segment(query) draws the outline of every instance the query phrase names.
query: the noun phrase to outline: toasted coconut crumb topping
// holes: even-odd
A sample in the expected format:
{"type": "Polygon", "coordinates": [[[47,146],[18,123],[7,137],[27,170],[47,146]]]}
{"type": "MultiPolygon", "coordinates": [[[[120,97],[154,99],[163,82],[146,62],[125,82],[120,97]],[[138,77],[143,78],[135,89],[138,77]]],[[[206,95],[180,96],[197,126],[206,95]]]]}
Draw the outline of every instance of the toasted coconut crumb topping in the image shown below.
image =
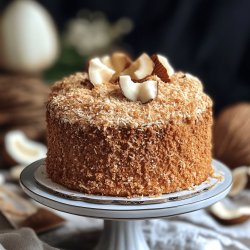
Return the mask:
{"type": "Polygon", "coordinates": [[[153,101],[143,104],[139,101],[129,101],[122,93],[119,85],[109,82],[95,87],[91,84],[87,73],[81,73],[79,72],[65,78],[61,81],[56,82],[52,88],[52,92],[47,104],[50,114],[66,123],[80,123],[84,125],[94,125],[98,127],[110,127],[115,126],[128,127],[141,127],[155,125],[161,127],[168,123],[180,123],[187,122],[192,118],[200,119],[202,113],[212,107],[212,101],[203,91],[202,85],[198,78],[193,77],[189,74],[185,74],[181,72],[177,72],[172,75],[168,83],[163,82],[160,78],[154,75],[146,79],[157,81],[158,85],[158,91],[157,96],[153,101]]]}

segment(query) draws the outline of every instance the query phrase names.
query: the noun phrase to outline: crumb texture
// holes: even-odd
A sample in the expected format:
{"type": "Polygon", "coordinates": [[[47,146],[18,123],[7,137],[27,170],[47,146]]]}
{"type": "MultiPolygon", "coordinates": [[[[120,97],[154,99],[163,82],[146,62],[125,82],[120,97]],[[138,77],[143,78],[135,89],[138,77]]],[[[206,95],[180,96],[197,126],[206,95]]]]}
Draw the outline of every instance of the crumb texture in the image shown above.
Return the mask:
{"type": "Polygon", "coordinates": [[[119,126],[137,127],[155,125],[161,126],[169,122],[174,123],[178,123],[190,119],[198,119],[202,113],[212,106],[211,100],[203,91],[202,85],[198,78],[192,77],[188,74],[179,72],[171,76],[169,83],[162,82],[157,76],[151,76],[151,79],[157,80],[158,84],[158,93],[157,98],[147,104],[143,104],[139,102],[132,102],[124,97],[118,84],[113,84],[108,82],[98,87],[93,88],[86,73],[77,73],[66,78],[61,81],[56,83],[52,89],[52,93],[47,106],[51,114],[62,122],[71,124],[92,125],[99,127],[115,127],[119,126]]]}
{"type": "Polygon", "coordinates": [[[211,150],[212,102],[202,89],[202,85],[197,78],[190,77],[180,72],[173,75],[170,83],[160,82],[158,97],[150,103],[144,104],[128,101],[120,92],[119,85],[108,83],[101,88],[92,88],[85,73],[77,73],[58,82],[54,85],[47,106],[48,153],[46,163],[48,175],[54,181],[72,189],[91,194],[122,196],[158,195],[190,188],[203,182],[213,173],[211,150]]]}

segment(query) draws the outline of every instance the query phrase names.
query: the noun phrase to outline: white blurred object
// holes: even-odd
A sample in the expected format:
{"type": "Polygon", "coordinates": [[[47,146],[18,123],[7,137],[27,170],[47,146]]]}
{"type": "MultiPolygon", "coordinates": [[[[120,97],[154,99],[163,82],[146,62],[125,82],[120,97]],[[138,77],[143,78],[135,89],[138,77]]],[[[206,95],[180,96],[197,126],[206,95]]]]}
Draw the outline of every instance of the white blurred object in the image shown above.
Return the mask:
{"type": "Polygon", "coordinates": [[[5,177],[1,172],[0,175],[0,186],[5,183],[5,177]]]}
{"type": "Polygon", "coordinates": [[[3,14],[0,23],[0,64],[2,68],[12,71],[27,73],[35,73],[40,72],[49,67],[57,58],[59,50],[58,38],[55,26],[51,17],[47,11],[38,3],[32,0],[16,0],[9,4],[3,14]]]}
{"type": "Polygon", "coordinates": [[[97,12],[89,12],[85,10],[76,18],[69,22],[68,27],[65,38],[67,43],[75,48],[80,55],[91,55],[107,49],[113,44],[115,40],[130,32],[133,28],[133,24],[131,20],[127,18],[122,18],[117,21],[113,24],[109,22],[105,16],[101,13],[97,12]]]}
{"type": "Polygon", "coordinates": [[[239,197],[246,187],[248,183],[248,179],[250,174],[250,167],[248,166],[242,166],[235,168],[232,172],[233,180],[232,187],[228,196],[234,198],[232,199],[226,198],[216,203],[208,208],[208,211],[216,218],[220,221],[227,224],[235,224],[242,223],[250,219],[250,208],[249,204],[241,204],[239,205],[235,204],[236,198],[239,197]]]}
{"type": "Polygon", "coordinates": [[[244,166],[243,166],[235,168],[232,172],[233,178],[233,182],[232,187],[230,191],[229,196],[233,197],[237,195],[245,189],[247,185],[248,181],[248,176],[250,176],[250,167],[244,166]]]}
{"type": "Polygon", "coordinates": [[[47,150],[46,146],[40,143],[28,139],[24,133],[18,130],[8,132],[5,136],[5,147],[7,155],[15,162],[23,166],[26,166],[35,161],[46,157],[47,150]]]}
{"type": "Polygon", "coordinates": [[[12,180],[18,181],[21,173],[22,171],[25,167],[25,166],[24,166],[19,165],[15,166],[10,169],[10,176],[12,180]]]}
{"type": "Polygon", "coordinates": [[[234,202],[227,198],[226,198],[221,201],[216,203],[213,205],[209,207],[209,210],[215,217],[228,224],[234,224],[241,223],[247,220],[249,220],[250,216],[250,206],[247,204],[239,206],[235,205],[234,202]]]}

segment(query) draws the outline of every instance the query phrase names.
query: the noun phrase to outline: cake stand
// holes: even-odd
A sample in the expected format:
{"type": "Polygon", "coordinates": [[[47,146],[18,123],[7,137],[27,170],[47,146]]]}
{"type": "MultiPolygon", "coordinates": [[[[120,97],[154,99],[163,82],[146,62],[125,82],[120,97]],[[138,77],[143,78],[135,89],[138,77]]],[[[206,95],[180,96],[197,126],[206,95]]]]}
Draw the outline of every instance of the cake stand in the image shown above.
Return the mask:
{"type": "Polygon", "coordinates": [[[54,183],[47,177],[43,159],[33,163],[24,169],[20,177],[20,183],[25,193],[38,202],[54,209],[73,214],[83,216],[104,219],[104,229],[100,240],[95,250],[150,250],[144,237],[141,225],[141,220],[173,216],[201,209],[211,205],[225,197],[229,191],[232,183],[232,178],[230,170],[220,162],[213,160],[213,165],[215,172],[214,177],[198,186],[193,189],[164,195],[157,197],[145,197],[129,198],[88,195],[72,191],[54,183]]]}

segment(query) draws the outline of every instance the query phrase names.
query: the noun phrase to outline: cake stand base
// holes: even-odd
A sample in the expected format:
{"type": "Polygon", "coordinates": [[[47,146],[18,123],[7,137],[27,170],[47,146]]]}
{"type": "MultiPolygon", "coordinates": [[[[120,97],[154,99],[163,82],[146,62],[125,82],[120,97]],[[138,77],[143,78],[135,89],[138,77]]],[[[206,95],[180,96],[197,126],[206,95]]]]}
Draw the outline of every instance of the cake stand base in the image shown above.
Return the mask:
{"type": "Polygon", "coordinates": [[[100,240],[95,250],[149,250],[149,248],[144,237],[141,224],[142,224],[142,221],[138,220],[115,221],[111,220],[104,220],[104,229],[100,240]]]}
{"type": "Polygon", "coordinates": [[[44,160],[39,160],[26,167],[21,174],[20,179],[20,184],[26,194],[38,202],[44,205],[57,210],[82,216],[104,219],[104,229],[100,240],[95,249],[96,250],[150,250],[144,237],[140,220],[167,217],[190,212],[209,206],[222,199],[227,195],[230,190],[232,181],[232,176],[230,170],[223,164],[215,160],[212,163],[216,174],[220,174],[220,179],[215,182],[210,181],[204,188],[204,183],[194,189],[196,190],[188,191],[178,192],[156,198],[150,198],[146,197],[132,199],[119,197],[109,197],[85,195],[71,190],[67,190],[63,187],[47,181],[48,177],[43,172],[44,164],[44,160]]]}

